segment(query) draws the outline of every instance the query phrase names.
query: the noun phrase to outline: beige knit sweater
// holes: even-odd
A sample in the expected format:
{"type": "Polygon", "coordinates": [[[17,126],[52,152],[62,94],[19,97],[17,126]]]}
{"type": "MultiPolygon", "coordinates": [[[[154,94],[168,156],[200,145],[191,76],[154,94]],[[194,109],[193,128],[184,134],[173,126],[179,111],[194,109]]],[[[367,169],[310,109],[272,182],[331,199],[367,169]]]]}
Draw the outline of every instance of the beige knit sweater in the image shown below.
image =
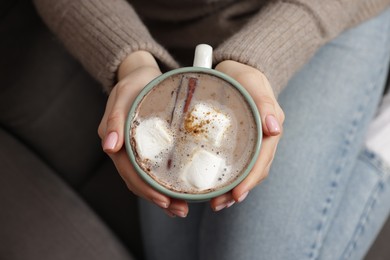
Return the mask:
{"type": "Polygon", "coordinates": [[[276,94],[280,92],[297,70],[304,65],[320,46],[329,41],[345,30],[377,14],[390,5],[390,0],[235,0],[136,0],[132,1],[116,0],[34,0],[37,9],[43,19],[69,50],[84,66],[109,91],[115,82],[115,74],[122,60],[129,54],[137,50],[145,50],[151,52],[166,68],[175,68],[180,66],[166,50],[175,48],[190,49],[199,43],[209,43],[215,46],[214,64],[225,60],[233,60],[256,67],[267,76],[276,94]]]}

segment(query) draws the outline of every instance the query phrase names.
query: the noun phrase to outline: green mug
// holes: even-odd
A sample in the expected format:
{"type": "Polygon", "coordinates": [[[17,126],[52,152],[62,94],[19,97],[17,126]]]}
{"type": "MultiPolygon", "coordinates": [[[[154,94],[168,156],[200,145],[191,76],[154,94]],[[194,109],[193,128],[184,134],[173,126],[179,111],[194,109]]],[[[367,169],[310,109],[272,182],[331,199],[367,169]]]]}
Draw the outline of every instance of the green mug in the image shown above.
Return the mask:
{"type": "MultiPolygon", "coordinates": [[[[259,112],[255,103],[247,91],[238,82],[227,75],[211,68],[212,56],[212,47],[203,43],[196,47],[193,66],[173,70],[161,75],[146,85],[136,98],[127,116],[125,127],[125,145],[129,159],[140,177],[156,190],[172,198],[181,199],[191,202],[205,201],[230,191],[242,181],[249,173],[253,167],[259,154],[262,140],[262,130],[259,112]],[[207,81],[210,75],[211,80],[215,80],[230,87],[226,95],[227,87],[217,93],[225,93],[222,97],[213,92],[208,98],[207,105],[203,102],[191,104],[191,98],[199,92],[200,97],[207,88],[210,93],[209,85],[201,87],[201,80],[207,81]],[[162,119],[151,112],[149,120],[142,117],[140,111],[147,107],[152,112],[155,108],[153,103],[161,102],[161,91],[166,92],[164,97],[173,97],[166,101],[166,106],[173,104],[171,117],[162,119]],[[235,104],[246,111],[246,119],[241,119],[233,114],[231,107],[225,111],[220,108],[212,108],[218,99],[223,103],[234,94],[235,104]],[[170,82],[180,78],[180,87],[184,77],[189,88],[182,93],[181,88],[170,89],[170,82]],[[176,183],[184,182],[184,186],[192,186],[189,190],[175,188],[176,183]],[[225,183],[219,185],[219,181],[224,178],[227,168],[230,174],[225,183]],[[172,166],[168,154],[176,158],[176,164],[172,166]],[[219,155],[218,147],[224,147],[222,153],[226,158],[219,155]],[[246,144],[249,148],[240,146],[236,144],[246,144]],[[177,100],[181,100],[181,105],[176,105],[177,100]],[[195,92],[194,87],[200,82],[195,92]],[[230,150],[229,144],[235,145],[230,150]],[[149,148],[141,149],[142,145],[149,148]],[[162,179],[168,177],[170,181],[162,179]],[[235,136],[235,139],[227,136],[235,136]],[[165,168],[160,167],[163,163],[165,168]],[[206,185],[215,185],[210,187],[206,185]]],[[[158,115],[163,106],[155,111],[158,115]]],[[[165,115],[171,114],[164,111],[165,115]]]]}

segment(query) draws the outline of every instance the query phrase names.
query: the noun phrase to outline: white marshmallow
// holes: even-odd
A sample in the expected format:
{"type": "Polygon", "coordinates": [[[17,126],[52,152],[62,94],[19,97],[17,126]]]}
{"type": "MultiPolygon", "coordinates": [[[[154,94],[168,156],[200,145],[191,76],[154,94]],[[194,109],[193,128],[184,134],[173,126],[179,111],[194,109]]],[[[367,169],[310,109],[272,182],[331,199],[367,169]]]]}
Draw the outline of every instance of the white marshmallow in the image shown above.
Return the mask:
{"type": "Polygon", "coordinates": [[[187,120],[187,130],[190,129],[190,132],[196,129],[198,130],[197,134],[204,137],[206,139],[215,147],[219,147],[220,146],[224,136],[224,134],[230,125],[230,118],[226,115],[216,110],[212,107],[202,103],[198,103],[200,104],[196,104],[190,113],[189,120],[187,120]]]}
{"type": "Polygon", "coordinates": [[[181,176],[181,180],[190,186],[195,188],[199,190],[203,190],[211,188],[216,186],[217,179],[219,174],[225,166],[225,160],[207,151],[203,150],[199,150],[195,152],[190,161],[184,168],[181,176]]]}
{"type": "Polygon", "coordinates": [[[137,151],[141,159],[148,159],[155,162],[161,160],[161,156],[157,156],[165,149],[170,149],[173,143],[173,137],[171,131],[169,130],[166,122],[159,118],[151,118],[140,122],[135,131],[135,139],[136,143],[137,151]]]}

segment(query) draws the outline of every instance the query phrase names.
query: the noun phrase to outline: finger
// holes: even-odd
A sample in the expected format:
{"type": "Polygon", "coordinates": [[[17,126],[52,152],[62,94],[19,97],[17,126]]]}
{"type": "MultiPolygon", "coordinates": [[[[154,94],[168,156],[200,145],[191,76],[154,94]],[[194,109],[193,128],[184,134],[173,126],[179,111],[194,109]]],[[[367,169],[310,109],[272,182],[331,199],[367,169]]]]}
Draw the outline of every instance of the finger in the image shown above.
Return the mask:
{"type": "Polygon", "coordinates": [[[274,136],[272,137],[267,137],[263,139],[262,147],[258,158],[253,168],[246,178],[238,185],[233,189],[232,194],[236,202],[240,202],[244,200],[249,191],[251,190],[263,180],[267,177],[269,170],[273,160],[280,137],[278,136],[274,136]]]}
{"type": "Polygon", "coordinates": [[[120,152],[112,154],[108,154],[113,161],[120,175],[125,182],[128,188],[136,195],[156,204],[157,205],[162,208],[168,208],[171,202],[170,198],[162,194],[154,189],[143,180],[136,172],[134,168],[130,162],[124,149],[123,148],[120,152]]]}
{"type": "Polygon", "coordinates": [[[188,214],[189,211],[188,204],[186,201],[177,199],[171,199],[171,202],[168,209],[171,213],[182,218],[185,218],[188,214]]]}
{"type": "Polygon", "coordinates": [[[210,204],[211,208],[216,212],[221,210],[227,208],[231,207],[235,202],[235,201],[231,192],[228,192],[215,198],[211,199],[210,204]]]}

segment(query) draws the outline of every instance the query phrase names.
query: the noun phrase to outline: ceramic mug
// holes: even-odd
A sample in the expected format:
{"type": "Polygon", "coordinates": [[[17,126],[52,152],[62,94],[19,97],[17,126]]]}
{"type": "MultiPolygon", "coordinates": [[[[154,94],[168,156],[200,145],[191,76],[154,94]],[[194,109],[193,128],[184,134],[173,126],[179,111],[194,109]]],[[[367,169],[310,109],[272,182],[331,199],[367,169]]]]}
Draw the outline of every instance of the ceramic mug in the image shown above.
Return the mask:
{"type": "MultiPolygon", "coordinates": [[[[193,66],[176,69],[163,74],[156,78],[146,85],[136,98],[132,105],[127,117],[125,127],[125,144],[127,153],[130,160],[136,171],[142,179],[148,183],[152,187],[158,191],[172,198],[182,199],[190,202],[205,201],[223,194],[230,191],[242,181],[249,174],[255,163],[259,154],[262,140],[262,129],[260,116],[256,105],[251,97],[244,87],[240,85],[237,81],[225,74],[211,68],[212,60],[212,47],[205,44],[201,44],[196,47],[193,66]],[[158,181],[153,177],[138,162],[136,149],[133,141],[134,135],[132,130],[135,124],[140,124],[136,119],[138,109],[141,103],[153,89],[165,80],[176,75],[185,75],[189,73],[197,73],[211,75],[227,83],[238,91],[243,98],[244,102],[246,102],[253,117],[255,132],[253,140],[253,146],[250,157],[244,167],[235,178],[224,186],[213,189],[209,189],[205,192],[196,193],[184,192],[170,188],[158,181]]],[[[175,149],[174,145],[171,149],[175,149]]]]}

